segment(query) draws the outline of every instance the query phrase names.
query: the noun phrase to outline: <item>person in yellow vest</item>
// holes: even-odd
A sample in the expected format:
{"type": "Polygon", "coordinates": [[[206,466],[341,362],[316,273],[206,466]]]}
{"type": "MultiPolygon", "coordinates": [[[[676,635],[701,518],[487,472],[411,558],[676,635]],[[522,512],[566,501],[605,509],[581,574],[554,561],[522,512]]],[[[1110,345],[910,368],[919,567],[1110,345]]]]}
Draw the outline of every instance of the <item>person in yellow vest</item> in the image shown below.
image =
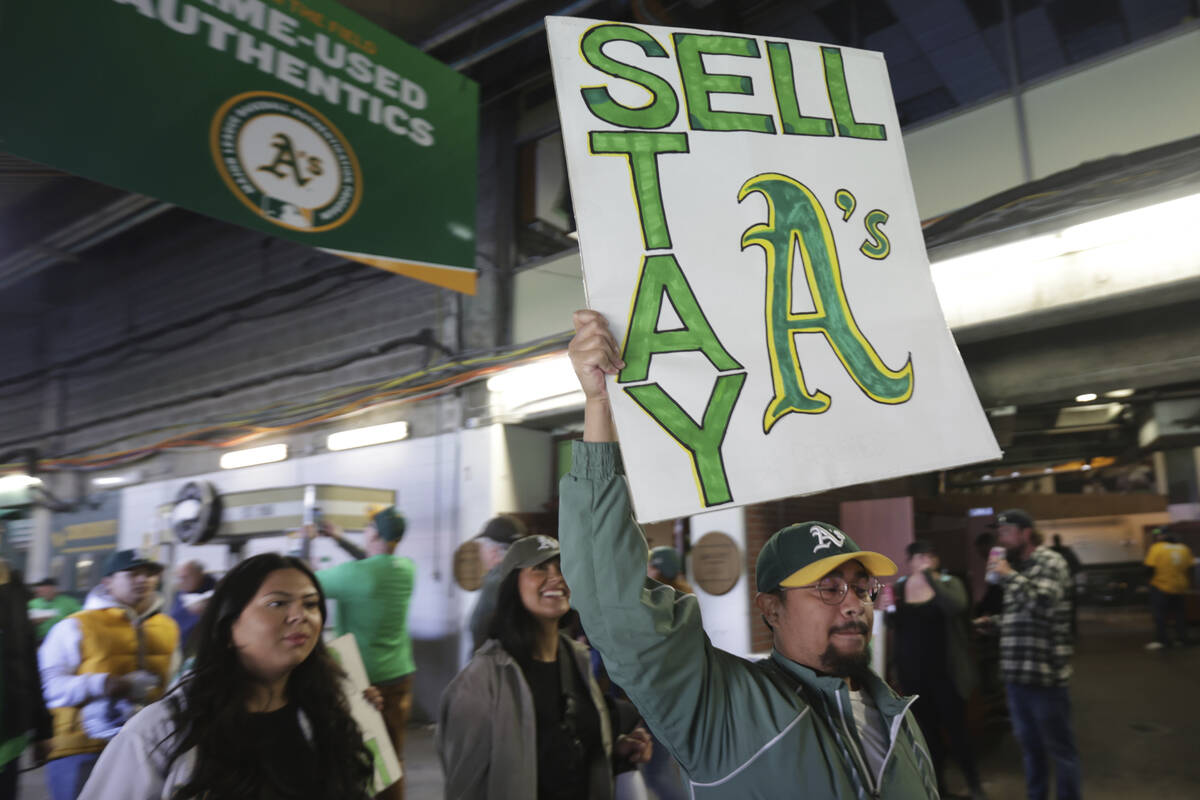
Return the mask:
{"type": "Polygon", "coordinates": [[[54,719],[54,735],[47,765],[47,781],[53,800],[76,800],[104,746],[142,706],[159,698],[177,666],[179,635],[176,622],[161,611],[163,602],[157,591],[162,566],[133,550],[115,551],[106,562],[102,583],[88,595],[83,610],[71,615],[53,627],[39,650],[39,666],[45,701],[54,719]]]}

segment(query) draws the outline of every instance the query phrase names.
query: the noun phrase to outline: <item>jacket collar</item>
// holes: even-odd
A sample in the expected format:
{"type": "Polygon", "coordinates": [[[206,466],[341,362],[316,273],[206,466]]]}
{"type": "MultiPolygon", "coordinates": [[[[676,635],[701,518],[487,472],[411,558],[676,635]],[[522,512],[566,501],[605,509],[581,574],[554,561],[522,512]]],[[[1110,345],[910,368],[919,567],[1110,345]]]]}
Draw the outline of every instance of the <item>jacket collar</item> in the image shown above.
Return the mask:
{"type": "MultiPolygon", "coordinates": [[[[771,655],[772,662],[811,692],[818,694],[834,708],[838,707],[837,696],[843,696],[848,700],[849,687],[844,678],[819,673],[811,668],[793,661],[773,649],[771,655]]],[[[878,710],[890,728],[892,719],[904,712],[909,704],[894,693],[887,684],[873,672],[868,670],[864,677],[863,688],[870,694],[878,710]]]]}

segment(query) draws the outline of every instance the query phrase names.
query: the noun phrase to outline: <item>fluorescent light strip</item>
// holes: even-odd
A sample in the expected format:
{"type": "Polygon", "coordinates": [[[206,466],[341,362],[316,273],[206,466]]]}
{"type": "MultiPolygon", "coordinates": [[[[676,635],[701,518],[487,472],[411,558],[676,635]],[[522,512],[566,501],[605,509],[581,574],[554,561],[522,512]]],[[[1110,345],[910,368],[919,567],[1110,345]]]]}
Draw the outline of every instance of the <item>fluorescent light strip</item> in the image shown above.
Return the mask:
{"type": "Polygon", "coordinates": [[[120,485],[126,482],[126,479],[122,476],[105,476],[92,479],[92,484],[99,487],[120,485]]]}
{"type": "Polygon", "coordinates": [[[21,473],[10,473],[0,477],[0,491],[10,491],[28,488],[43,483],[40,478],[34,477],[21,473]]]}
{"type": "Polygon", "coordinates": [[[953,329],[999,320],[1023,313],[1042,312],[1091,300],[1098,300],[1197,278],[1194,250],[1179,244],[1178,231],[1188,230],[1200,216],[1200,193],[1068,227],[1061,230],[931,263],[931,275],[948,324],[953,329]]]}
{"type": "Polygon", "coordinates": [[[394,422],[337,432],[329,435],[326,440],[326,445],[329,450],[336,451],[344,450],[402,440],[407,438],[409,431],[407,422],[403,421],[394,422]]]}
{"type": "Polygon", "coordinates": [[[234,469],[276,462],[284,460],[288,457],[288,445],[281,443],[253,448],[232,451],[222,454],[219,464],[222,469],[234,469]]]}

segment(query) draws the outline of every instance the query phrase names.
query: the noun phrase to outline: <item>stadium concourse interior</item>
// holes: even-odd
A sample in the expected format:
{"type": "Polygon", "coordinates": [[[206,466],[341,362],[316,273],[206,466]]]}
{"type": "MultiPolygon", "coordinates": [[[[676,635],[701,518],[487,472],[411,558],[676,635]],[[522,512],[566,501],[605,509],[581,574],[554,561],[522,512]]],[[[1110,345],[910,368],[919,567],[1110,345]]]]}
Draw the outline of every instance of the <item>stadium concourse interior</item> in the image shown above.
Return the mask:
{"type": "MultiPolygon", "coordinates": [[[[83,599],[111,549],[153,546],[167,562],[196,557],[217,574],[245,555],[297,547],[285,524],[254,524],[314,486],[392,496],[410,521],[401,551],[418,565],[410,625],[417,668],[406,761],[408,798],[444,796],[431,726],[444,688],[472,654],[467,624],[478,593],[463,587],[458,552],[494,513],[514,513],[535,533],[557,533],[557,479],[570,465],[570,442],[582,433],[582,401],[564,360],[572,310],[584,307],[583,268],[545,32],[546,15],[804,41],[883,52],[938,299],[1003,458],[658,523],[646,535],[691,553],[704,533],[721,529],[732,538],[732,588],[716,593],[688,567],[713,642],[742,656],[763,654],[772,640],[753,604],[754,564],[769,534],[795,519],[827,519],[904,566],[906,545],[919,537],[937,545],[945,569],[966,579],[973,602],[986,592],[984,535],[997,511],[1021,507],[1078,554],[1079,634],[1070,694],[1088,798],[1191,798],[1200,784],[1199,740],[1200,646],[1144,650],[1153,635],[1143,557],[1162,527],[1200,554],[1200,250],[1189,244],[1200,205],[1200,5],[1197,0],[337,0],[341,5],[477,86],[478,131],[457,131],[472,144],[473,218],[459,224],[473,248],[471,294],[345,258],[345,248],[321,248],[189,210],[183,203],[118,188],[0,148],[0,481],[0,546],[0,556],[31,579],[54,575],[63,591],[83,599]],[[210,489],[223,497],[226,522],[245,526],[191,549],[166,532],[188,486],[189,503],[219,516],[210,489]],[[231,450],[264,445],[283,448],[283,460],[236,470],[220,462],[231,450]],[[331,437],[383,424],[396,434],[384,444],[342,451],[331,437]]],[[[975,696],[968,708],[985,786],[993,800],[1024,797],[1021,758],[1001,696],[975,696]]],[[[42,768],[21,776],[21,798],[49,797],[42,768]]],[[[1185,608],[1196,637],[1200,597],[1192,592],[1185,608]]],[[[319,3],[277,2],[300,19],[319,3]]],[[[324,540],[315,545],[316,559],[344,559],[324,540]]],[[[436,194],[436,185],[401,187],[407,196],[436,194]]]]}

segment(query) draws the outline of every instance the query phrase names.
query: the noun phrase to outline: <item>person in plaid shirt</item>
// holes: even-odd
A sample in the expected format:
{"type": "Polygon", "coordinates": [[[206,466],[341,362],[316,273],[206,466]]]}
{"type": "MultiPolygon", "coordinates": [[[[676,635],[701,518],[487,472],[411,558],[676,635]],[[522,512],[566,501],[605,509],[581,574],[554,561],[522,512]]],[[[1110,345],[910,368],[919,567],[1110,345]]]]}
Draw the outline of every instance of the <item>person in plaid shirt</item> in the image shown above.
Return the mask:
{"type": "Polygon", "coordinates": [[[1077,800],[1081,797],[1079,757],[1071,724],[1068,684],[1071,673],[1070,594],[1072,583],[1067,561],[1052,549],[1042,546],[1042,538],[1026,511],[1015,509],[1000,513],[995,520],[998,544],[1005,549],[1007,558],[995,557],[988,560],[989,577],[1003,585],[1004,593],[1000,628],[1001,676],[1004,681],[1015,735],[1022,749],[1029,800],[1045,800],[1048,789],[1047,752],[1054,762],[1057,800],[1077,800]]]}

